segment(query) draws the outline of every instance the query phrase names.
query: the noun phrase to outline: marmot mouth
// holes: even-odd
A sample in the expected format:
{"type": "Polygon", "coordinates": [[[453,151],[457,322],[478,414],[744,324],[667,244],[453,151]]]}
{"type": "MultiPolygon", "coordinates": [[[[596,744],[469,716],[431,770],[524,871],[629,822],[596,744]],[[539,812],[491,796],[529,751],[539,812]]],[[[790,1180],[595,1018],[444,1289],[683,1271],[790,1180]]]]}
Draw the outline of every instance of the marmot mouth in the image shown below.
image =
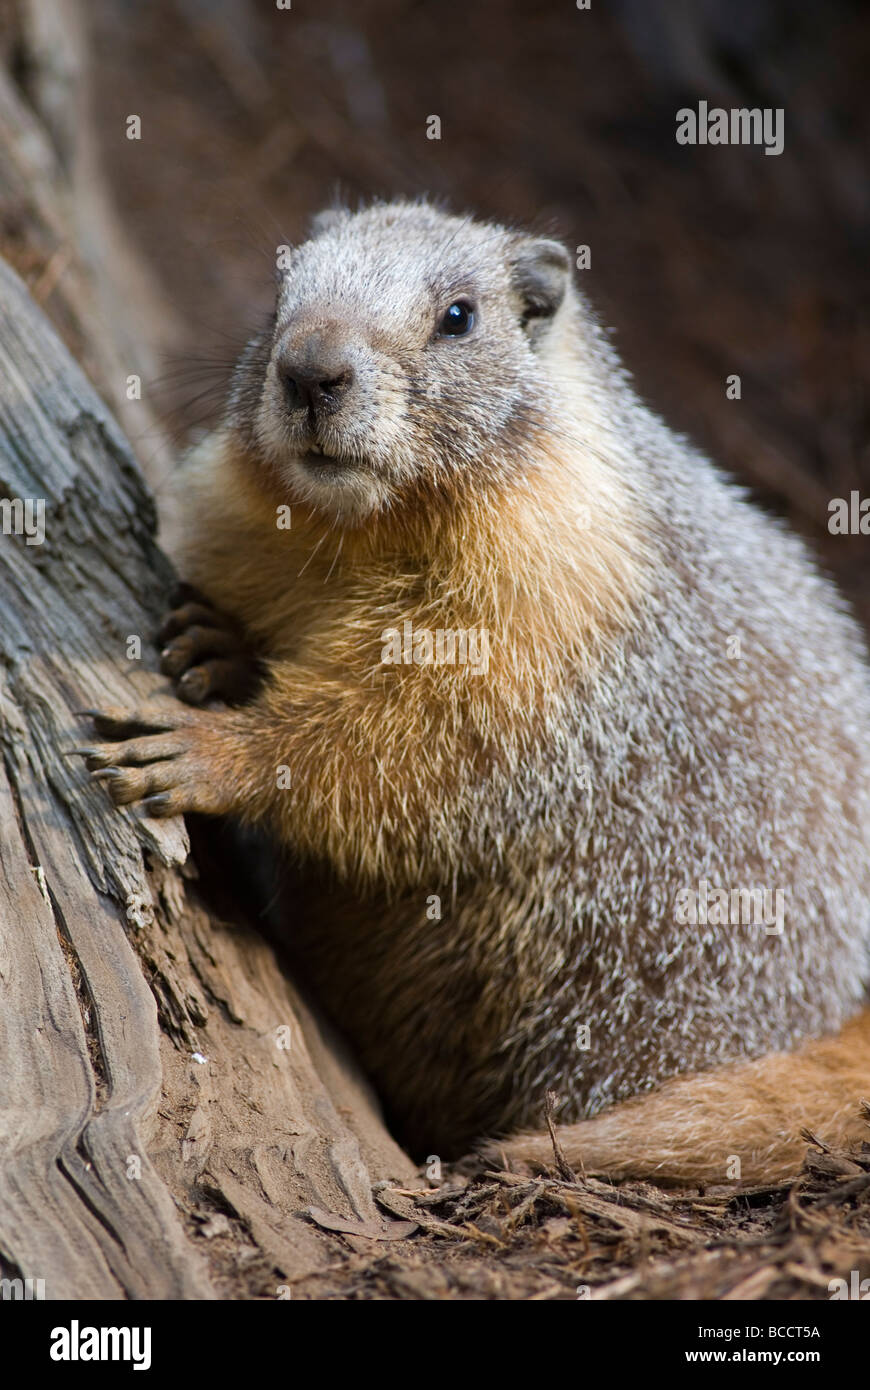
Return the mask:
{"type": "Polygon", "coordinates": [[[300,461],[305,470],[322,479],[334,475],[348,472],[354,470],[358,464],[357,460],[338,455],[332,455],[316,450],[310,450],[300,455],[300,461]]]}
{"type": "Polygon", "coordinates": [[[311,450],[301,455],[301,460],[304,465],[319,468],[339,468],[349,466],[350,461],[336,455],[331,455],[315,450],[311,450]]]}

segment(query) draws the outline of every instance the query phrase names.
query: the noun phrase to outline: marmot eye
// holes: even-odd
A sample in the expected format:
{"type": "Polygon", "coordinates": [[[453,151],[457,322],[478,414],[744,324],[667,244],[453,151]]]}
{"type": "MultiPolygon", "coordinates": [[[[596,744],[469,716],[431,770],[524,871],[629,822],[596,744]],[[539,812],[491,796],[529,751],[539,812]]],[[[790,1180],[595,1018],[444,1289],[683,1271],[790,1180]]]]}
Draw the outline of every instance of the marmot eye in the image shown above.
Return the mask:
{"type": "Polygon", "coordinates": [[[449,306],[444,315],[439,327],[439,336],[460,336],[468,333],[474,324],[474,311],[472,306],[464,301],[457,301],[449,306]]]}

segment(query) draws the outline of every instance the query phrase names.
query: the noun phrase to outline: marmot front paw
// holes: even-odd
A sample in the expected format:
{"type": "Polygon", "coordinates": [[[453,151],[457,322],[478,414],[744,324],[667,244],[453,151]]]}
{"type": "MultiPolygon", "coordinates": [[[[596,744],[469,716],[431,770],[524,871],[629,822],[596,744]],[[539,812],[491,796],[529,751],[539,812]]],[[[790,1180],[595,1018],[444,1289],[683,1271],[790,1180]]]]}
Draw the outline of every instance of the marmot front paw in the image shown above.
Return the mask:
{"type": "Polygon", "coordinates": [[[130,710],[112,707],[80,712],[92,720],[98,735],[107,742],[68,750],[83,757],[94,781],[103,781],[117,806],[140,802],[148,815],[165,817],[187,813],[224,814],[234,808],[240,779],[233,758],[232,730],[237,716],[227,711],[197,711],[170,704],[130,710]]]}
{"type": "Polygon", "coordinates": [[[158,634],[158,641],[161,646],[160,671],[172,680],[177,696],[188,704],[199,705],[209,700],[220,699],[232,704],[242,703],[251,697],[261,676],[260,664],[251,650],[239,625],[212,605],[206,597],[190,585],[180,584],[170,598],[173,605],[158,634]]]}

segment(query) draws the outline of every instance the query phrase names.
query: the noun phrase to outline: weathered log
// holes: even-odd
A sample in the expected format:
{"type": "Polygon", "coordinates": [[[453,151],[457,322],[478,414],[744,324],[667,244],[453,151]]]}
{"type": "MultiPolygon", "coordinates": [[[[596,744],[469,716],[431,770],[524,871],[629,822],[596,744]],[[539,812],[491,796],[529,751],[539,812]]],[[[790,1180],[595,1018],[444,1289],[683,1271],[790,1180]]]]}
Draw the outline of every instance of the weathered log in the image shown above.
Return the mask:
{"type": "Polygon", "coordinates": [[[217,920],[202,903],[188,867],[185,827],[118,811],[67,750],[83,740],[79,712],[99,703],[124,704],[171,697],[151,667],[151,641],[172,575],[154,540],[155,514],[143,478],[117,426],[14,273],[0,262],[0,823],[0,1276],[44,1279],[47,1298],[274,1296],[277,1285],[314,1276],[331,1258],[330,1238],[304,1214],[312,1206],[390,1236],[371,1198],[373,1180],[411,1177],[411,1162],[386,1134],[366,1085],[283,974],[270,947],[255,932],[217,920]]]}

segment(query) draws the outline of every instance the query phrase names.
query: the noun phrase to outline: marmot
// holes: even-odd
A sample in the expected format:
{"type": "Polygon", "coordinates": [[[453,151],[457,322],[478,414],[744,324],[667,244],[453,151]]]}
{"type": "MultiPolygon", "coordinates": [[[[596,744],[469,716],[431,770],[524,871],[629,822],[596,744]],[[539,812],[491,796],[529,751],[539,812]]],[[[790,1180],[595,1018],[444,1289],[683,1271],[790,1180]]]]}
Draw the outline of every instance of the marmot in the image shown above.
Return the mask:
{"type": "Polygon", "coordinates": [[[745,1178],[775,1178],[798,1170],[804,1125],[835,1141],[866,1135],[860,1100],[870,1089],[870,1012],[860,1012],[870,969],[870,675],[859,630],[800,542],[645,407],[574,282],[568,253],[555,241],[451,215],[425,202],[391,202],[321,215],[281,272],[275,315],[240,358],[224,423],[182,470],[186,576],[199,591],[170,617],[162,666],[189,705],[100,713],[88,764],[120,804],[141,801],[150,815],[225,814],[264,827],[292,852],[309,888],[291,936],[316,991],[375,1083],[398,1134],[416,1155],[455,1156],[488,1139],[512,1160],[546,1161],[552,1150],[538,1127],[547,1089],[562,1097],[560,1141],[569,1162],[612,1175],[723,1181],[736,1154],[745,1178]],[[253,661],[263,679],[244,701],[253,661]],[[232,707],[192,708],[217,696],[232,707]]]}

